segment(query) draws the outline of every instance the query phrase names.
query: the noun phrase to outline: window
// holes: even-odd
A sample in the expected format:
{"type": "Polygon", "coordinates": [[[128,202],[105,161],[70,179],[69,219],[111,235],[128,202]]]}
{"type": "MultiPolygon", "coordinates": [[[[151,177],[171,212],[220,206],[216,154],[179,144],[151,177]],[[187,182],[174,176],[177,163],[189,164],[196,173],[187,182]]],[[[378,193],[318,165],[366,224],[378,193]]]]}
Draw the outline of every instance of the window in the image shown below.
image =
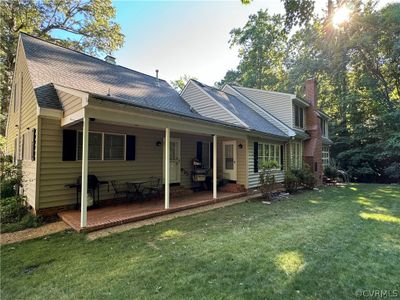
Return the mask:
{"type": "Polygon", "coordinates": [[[13,105],[13,111],[16,112],[17,110],[17,94],[16,96],[17,88],[17,83],[14,83],[14,84],[12,88],[13,105]]]}
{"type": "Polygon", "coordinates": [[[263,162],[274,160],[279,164],[279,169],[281,166],[281,156],[280,145],[273,144],[259,143],[258,144],[258,160],[260,165],[260,167],[263,162]]]}
{"type": "Polygon", "coordinates": [[[323,146],[322,149],[322,163],[324,168],[329,165],[329,159],[330,161],[329,154],[329,147],[327,146],[323,146]]]}
{"type": "Polygon", "coordinates": [[[13,159],[14,163],[17,163],[18,159],[18,138],[15,138],[14,141],[14,146],[13,159]]]}
{"type": "MultiPolygon", "coordinates": [[[[89,152],[88,154],[89,160],[102,160],[102,133],[89,132],[89,152]]],[[[78,139],[77,150],[78,160],[82,160],[82,146],[83,134],[80,130],[80,132],[78,132],[78,139]]]]}
{"type": "Polygon", "coordinates": [[[295,127],[304,128],[304,109],[301,107],[297,105],[294,105],[294,119],[295,127]]]}
{"type": "Polygon", "coordinates": [[[124,160],[125,152],[124,154],[125,146],[125,136],[123,135],[109,134],[104,134],[104,160],[124,160]]]}
{"type": "Polygon", "coordinates": [[[294,169],[301,169],[302,167],[302,143],[293,143],[291,146],[291,167],[294,169]]]}
{"type": "Polygon", "coordinates": [[[326,137],[327,135],[327,123],[325,119],[320,118],[320,123],[322,136],[326,137]]]}

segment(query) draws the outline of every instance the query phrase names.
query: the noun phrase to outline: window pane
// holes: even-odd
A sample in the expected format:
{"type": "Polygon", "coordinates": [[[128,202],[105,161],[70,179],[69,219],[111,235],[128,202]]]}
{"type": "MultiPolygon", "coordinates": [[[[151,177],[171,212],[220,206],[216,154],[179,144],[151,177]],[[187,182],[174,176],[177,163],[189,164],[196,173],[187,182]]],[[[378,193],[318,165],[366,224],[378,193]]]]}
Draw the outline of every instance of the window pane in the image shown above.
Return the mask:
{"type": "Polygon", "coordinates": [[[265,150],[264,155],[266,160],[270,159],[269,158],[269,153],[270,153],[269,149],[269,145],[267,144],[265,144],[264,147],[264,152],[265,150]]]}
{"type": "Polygon", "coordinates": [[[294,106],[295,110],[295,126],[299,126],[299,108],[298,106],[294,106]]]}
{"type": "Polygon", "coordinates": [[[125,146],[124,145],[125,137],[122,135],[117,135],[105,134],[104,137],[104,160],[123,160],[124,158],[124,150],[125,146]]]}
{"type": "MultiPolygon", "coordinates": [[[[102,159],[101,155],[102,145],[102,134],[100,133],[95,133],[89,132],[89,152],[88,154],[89,160],[100,160],[102,159]]],[[[82,151],[83,133],[79,131],[78,136],[78,159],[81,160],[82,158],[82,151]]]]}
{"type": "Polygon", "coordinates": [[[234,169],[233,156],[233,145],[225,145],[225,169],[229,170],[233,170],[234,169]]]}

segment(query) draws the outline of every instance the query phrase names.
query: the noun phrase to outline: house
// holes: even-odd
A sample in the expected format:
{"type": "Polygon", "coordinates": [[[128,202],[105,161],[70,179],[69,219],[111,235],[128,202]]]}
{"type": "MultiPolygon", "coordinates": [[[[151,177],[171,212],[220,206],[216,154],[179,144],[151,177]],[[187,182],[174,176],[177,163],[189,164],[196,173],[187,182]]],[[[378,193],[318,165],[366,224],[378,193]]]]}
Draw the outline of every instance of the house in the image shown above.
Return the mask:
{"type": "MultiPolygon", "coordinates": [[[[34,212],[41,214],[54,213],[73,206],[80,201],[79,223],[80,229],[88,226],[88,193],[77,194],[77,189],[69,188],[81,178],[80,188],[84,191],[88,189],[88,174],[94,174],[104,182],[116,181],[126,182],[152,176],[162,179],[163,189],[163,209],[169,212],[172,208],[170,194],[173,187],[178,186],[188,189],[199,186],[192,178],[193,161],[195,157],[209,173],[212,184],[212,192],[208,197],[215,200],[222,196],[216,184],[222,180],[233,182],[245,189],[255,188],[258,183],[258,172],[260,160],[275,159],[281,164],[275,175],[279,181],[283,180],[285,170],[292,166],[300,167],[304,148],[305,161],[316,162],[315,172],[321,177],[320,128],[314,124],[318,117],[326,121],[326,115],[316,109],[316,103],[293,98],[293,104],[302,106],[301,120],[310,120],[313,127],[300,129],[274,111],[270,111],[267,98],[253,96],[240,87],[226,86],[221,91],[191,80],[180,95],[157,75],[153,77],[118,65],[110,55],[103,60],[47,42],[26,34],[21,34],[19,38],[6,134],[7,138],[7,150],[22,167],[23,177],[23,192],[34,212]]],[[[114,191],[106,185],[101,185],[99,193],[100,200],[114,199],[114,191]]],[[[282,106],[285,111],[293,106],[282,106]]]]}

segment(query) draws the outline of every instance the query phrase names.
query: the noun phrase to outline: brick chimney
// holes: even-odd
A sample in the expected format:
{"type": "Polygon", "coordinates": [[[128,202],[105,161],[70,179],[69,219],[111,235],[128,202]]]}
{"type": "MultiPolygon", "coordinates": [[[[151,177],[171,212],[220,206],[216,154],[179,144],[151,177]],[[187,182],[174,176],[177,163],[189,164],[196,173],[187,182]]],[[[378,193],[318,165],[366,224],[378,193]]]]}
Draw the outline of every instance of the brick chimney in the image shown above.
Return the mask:
{"type": "Polygon", "coordinates": [[[303,158],[305,163],[309,165],[315,176],[317,180],[317,186],[322,184],[323,169],[322,164],[322,135],[320,125],[320,120],[317,113],[317,84],[316,79],[312,78],[306,81],[305,89],[306,93],[306,100],[310,103],[310,107],[306,108],[306,131],[311,137],[304,142],[304,151],[303,158]]]}

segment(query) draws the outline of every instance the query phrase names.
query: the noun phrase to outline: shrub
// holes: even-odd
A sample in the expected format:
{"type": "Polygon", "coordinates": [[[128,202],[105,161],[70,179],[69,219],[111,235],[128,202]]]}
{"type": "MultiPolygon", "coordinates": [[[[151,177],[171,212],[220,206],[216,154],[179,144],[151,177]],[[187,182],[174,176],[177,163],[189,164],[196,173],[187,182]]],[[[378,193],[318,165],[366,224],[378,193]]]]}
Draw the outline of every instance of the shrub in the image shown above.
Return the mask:
{"type": "Polygon", "coordinates": [[[261,170],[259,174],[260,184],[260,189],[263,197],[270,201],[271,198],[273,189],[274,189],[276,181],[275,180],[275,176],[273,173],[273,169],[275,169],[279,167],[279,166],[278,162],[272,160],[272,161],[263,162],[261,165],[261,170]]]}
{"type": "Polygon", "coordinates": [[[305,164],[302,169],[292,171],[294,175],[298,178],[299,182],[300,185],[307,189],[311,189],[310,190],[314,188],[316,184],[316,179],[311,169],[308,165],[305,164]]]}
{"type": "Polygon", "coordinates": [[[0,213],[1,223],[7,223],[18,222],[28,213],[28,209],[26,205],[25,197],[19,196],[11,196],[13,197],[3,198],[0,202],[0,213]]]}
{"type": "Polygon", "coordinates": [[[20,165],[14,165],[12,156],[8,155],[1,157],[0,161],[1,165],[1,187],[0,185],[1,193],[1,197],[2,199],[18,195],[17,194],[18,188],[21,184],[22,180],[22,174],[20,165]]]}
{"type": "Polygon", "coordinates": [[[284,184],[285,190],[290,193],[293,193],[297,191],[298,189],[299,181],[298,177],[289,170],[288,170],[285,175],[284,184]]]}
{"type": "Polygon", "coordinates": [[[332,179],[336,179],[338,175],[338,170],[336,166],[334,165],[327,165],[324,169],[324,175],[329,178],[332,179]]]}

